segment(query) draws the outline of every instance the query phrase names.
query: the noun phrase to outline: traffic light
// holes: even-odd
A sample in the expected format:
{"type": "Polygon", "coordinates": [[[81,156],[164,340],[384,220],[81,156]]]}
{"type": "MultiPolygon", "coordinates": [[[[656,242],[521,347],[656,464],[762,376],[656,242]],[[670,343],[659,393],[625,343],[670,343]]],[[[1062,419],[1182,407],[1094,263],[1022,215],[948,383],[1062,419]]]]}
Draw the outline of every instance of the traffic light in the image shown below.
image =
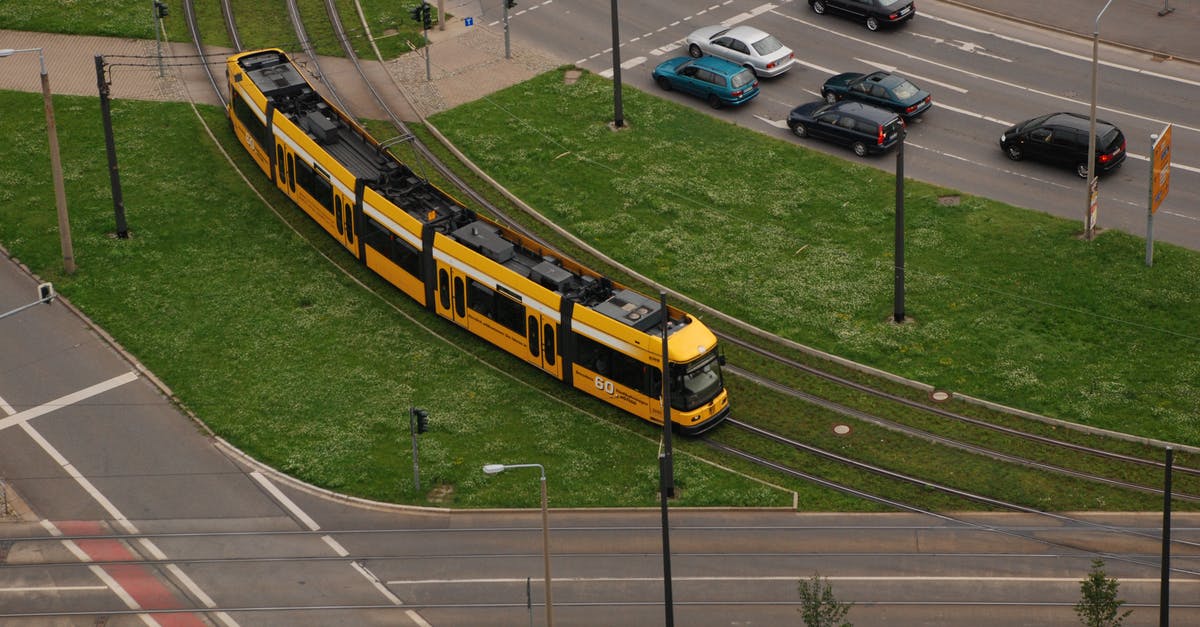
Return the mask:
{"type": "Polygon", "coordinates": [[[506,4],[507,8],[512,8],[516,6],[517,2],[514,0],[506,0],[506,4]]]}
{"type": "Polygon", "coordinates": [[[411,411],[415,419],[416,433],[421,434],[426,432],[428,428],[428,411],[420,408],[412,408],[411,411]]]}
{"type": "Polygon", "coordinates": [[[164,18],[169,15],[169,11],[168,7],[165,2],[159,0],[155,0],[153,4],[154,5],[155,13],[156,17],[160,18],[164,18]]]}
{"type": "Polygon", "coordinates": [[[427,29],[431,28],[432,24],[431,13],[431,5],[427,3],[422,3],[422,20],[424,28],[427,29]]]}
{"type": "Polygon", "coordinates": [[[410,15],[412,20],[419,23],[423,21],[423,9],[426,4],[423,3],[415,6],[410,9],[410,15]]]}

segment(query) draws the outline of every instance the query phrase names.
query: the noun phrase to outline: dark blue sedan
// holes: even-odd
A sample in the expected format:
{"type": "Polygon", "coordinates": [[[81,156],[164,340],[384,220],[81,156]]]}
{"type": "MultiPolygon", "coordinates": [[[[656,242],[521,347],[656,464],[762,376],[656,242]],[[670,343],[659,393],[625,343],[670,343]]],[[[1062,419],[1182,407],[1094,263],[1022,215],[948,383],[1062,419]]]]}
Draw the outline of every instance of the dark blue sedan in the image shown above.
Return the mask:
{"type": "Polygon", "coordinates": [[[659,64],[653,71],[653,79],[664,90],[675,90],[704,98],[714,109],[729,105],[745,104],[759,94],[758,80],[752,71],[728,60],[711,56],[704,56],[699,58],[677,57],[659,64]]]}
{"type": "Polygon", "coordinates": [[[867,74],[849,72],[836,75],[827,80],[822,87],[822,95],[829,104],[842,99],[855,100],[869,105],[894,111],[905,118],[910,119],[919,115],[931,107],[932,98],[929,92],[921,89],[904,77],[882,71],[867,74]]]}

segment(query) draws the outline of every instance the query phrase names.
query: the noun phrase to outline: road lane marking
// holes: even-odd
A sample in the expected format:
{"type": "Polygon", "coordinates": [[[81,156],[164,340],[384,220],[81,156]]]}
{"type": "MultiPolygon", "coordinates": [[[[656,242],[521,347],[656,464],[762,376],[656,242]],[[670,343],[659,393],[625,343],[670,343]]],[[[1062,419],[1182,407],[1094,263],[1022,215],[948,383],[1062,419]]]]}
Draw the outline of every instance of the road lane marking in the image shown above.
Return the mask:
{"type": "MultiPolygon", "coordinates": [[[[933,15],[925,11],[922,15],[922,19],[929,19],[977,33],[989,35],[1006,41],[1056,54],[1070,58],[1085,61],[1090,64],[1092,60],[1090,56],[1078,54],[1023,40],[1018,38],[971,26],[933,15]]],[[[1200,86],[1200,81],[1177,77],[1149,70],[1142,69],[1097,59],[1099,65],[1165,80],[1177,82],[1194,86],[1200,86]]]]}
{"type": "Polygon", "coordinates": [[[54,411],[77,403],[130,382],[137,379],[137,374],[133,372],[128,372],[45,403],[21,412],[15,412],[6,402],[0,408],[9,416],[0,420],[0,431],[54,411]]]}
{"type": "MultiPolygon", "coordinates": [[[[965,582],[1024,583],[1059,583],[1079,585],[1080,577],[1030,577],[1008,576],[822,576],[831,581],[864,582],[965,582]]],[[[435,585],[458,584],[524,584],[528,579],[524,577],[510,578],[440,579],[410,580],[389,580],[387,585],[435,585]]],[[[796,582],[796,576],[749,576],[745,577],[727,576],[675,576],[672,581],[713,582],[796,582]]],[[[554,584],[578,583],[635,582],[661,582],[663,577],[555,577],[554,584]]],[[[1120,578],[1121,583],[1161,584],[1160,578],[1120,578]]],[[[1200,578],[1187,578],[1178,576],[1171,577],[1171,583],[1200,584],[1200,578]]]]}
{"type": "MultiPolygon", "coordinates": [[[[992,82],[1012,89],[1067,102],[1080,107],[1090,107],[1090,103],[1076,99],[1025,86],[1005,80],[944,63],[878,44],[872,41],[845,34],[787,14],[775,12],[780,16],[832,35],[844,38],[859,44],[884,51],[891,55],[906,57],[915,61],[926,63],[943,69],[957,72],[983,80],[992,82]]],[[[1098,110],[1161,124],[1169,123],[1160,119],[1109,107],[1097,106],[1098,110]]],[[[1176,128],[1200,133],[1200,128],[1177,123],[1173,123],[1176,128]]]]}
{"type": "Polygon", "coordinates": [[[927,35],[913,31],[908,31],[912,35],[930,40],[937,44],[943,44],[971,54],[975,54],[992,58],[1010,63],[1013,62],[1012,60],[986,51],[987,49],[981,45],[960,40],[949,40],[939,37],[927,35]]]}
{"type": "MultiPolygon", "coordinates": [[[[249,475],[259,484],[289,512],[292,516],[313,531],[321,530],[321,526],[304,511],[261,472],[253,471],[249,475]]],[[[372,572],[356,560],[351,560],[350,565],[395,606],[404,606],[404,602],[387,588],[385,583],[372,572]]],[[[322,540],[334,550],[341,557],[349,557],[349,552],[339,543],[329,535],[323,535],[322,540]]],[[[432,627],[413,609],[405,608],[405,614],[412,622],[420,627],[432,627]]]]}
{"type": "Polygon", "coordinates": [[[262,486],[273,497],[295,518],[307,527],[311,531],[315,531],[320,530],[320,525],[301,509],[276,486],[265,477],[261,472],[255,471],[250,473],[250,477],[262,486]]]}
{"type": "MultiPolygon", "coordinates": [[[[110,500],[39,432],[28,422],[32,419],[72,405],[138,379],[136,373],[128,372],[22,412],[16,413],[0,420],[0,430],[13,426],[18,426],[91,497],[95,500],[127,534],[141,533],[110,500]]],[[[89,567],[130,609],[142,609],[111,571],[94,565],[89,567]]],[[[184,587],[193,592],[200,592],[195,596],[208,607],[215,607],[215,603],[199,587],[193,580],[174,564],[169,564],[168,569],[184,587]]],[[[77,543],[64,540],[64,545],[80,560],[86,562],[93,561],[87,551],[77,543]]],[[[140,543],[159,559],[166,559],[165,555],[149,539],[142,539],[140,543]]],[[[58,527],[45,519],[42,524],[54,536],[62,535],[58,527]]],[[[236,627],[237,623],[221,611],[216,616],[229,627],[236,627]]],[[[143,621],[150,625],[160,624],[148,615],[141,615],[143,621]]],[[[180,614],[182,620],[189,616],[199,620],[196,614],[180,614]]],[[[12,407],[5,403],[5,411],[11,411],[12,407]]],[[[141,581],[140,575],[129,580],[141,581]]],[[[158,582],[167,591],[166,584],[158,582]]]]}
{"type": "Polygon", "coordinates": [[[109,590],[106,586],[95,585],[97,586],[78,585],[80,586],[37,586],[15,587],[0,587],[0,594],[7,593],[34,593],[57,592],[94,591],[98,591],[109,590]]]}

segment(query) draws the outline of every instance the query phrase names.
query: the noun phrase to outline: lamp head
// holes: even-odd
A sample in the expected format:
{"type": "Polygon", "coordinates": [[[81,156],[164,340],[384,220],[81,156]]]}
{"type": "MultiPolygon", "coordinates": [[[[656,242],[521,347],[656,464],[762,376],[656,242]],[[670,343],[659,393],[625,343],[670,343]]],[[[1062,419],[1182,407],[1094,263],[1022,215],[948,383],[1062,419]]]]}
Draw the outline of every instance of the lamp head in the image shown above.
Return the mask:
{"type": "Polygon", "coordinates": [[[506,466],[503,464],[488,464],[484,465],[482,469],[484,473],[489,474],[496,474],[501,472],[505,470],[506,466]]]}

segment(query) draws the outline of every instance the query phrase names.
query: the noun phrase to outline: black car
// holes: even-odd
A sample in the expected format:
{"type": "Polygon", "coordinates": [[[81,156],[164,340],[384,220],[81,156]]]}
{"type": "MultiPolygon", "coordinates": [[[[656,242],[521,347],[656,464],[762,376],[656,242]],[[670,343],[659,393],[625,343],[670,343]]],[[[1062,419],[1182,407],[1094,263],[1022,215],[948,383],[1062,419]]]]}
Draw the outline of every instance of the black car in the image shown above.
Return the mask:
{"type": "MultiPolygon", "coordinates": [[[[1073,167],[1081,178],[1088,178],[1087,154],[1089,142],[1090,117],[1068,112],[1058,112],[1037,117],[1012,126],[1000,136],[1000,147],[1010,159],[1017,161],[1027,158],[1073,167]]],[[[1096,160],[1098,173],[1107,172],[1119,166],[1126,157],[1126,140],[1120,129],[1106,121],[1096,120],[1096,160]]]]}
{"type": "Polygon", "coordinates": [[[810,136],[848,146],[859,156],[887,151],[905,136],[905,125],[901,117],[890,111],[851,101],[842,101],[831,104],[821,101],[815,101],[795,107],[788,116],[787,124],[795,135],[802,138],[810,136]]]}
{"type": "Polygon", "coordinates": [[[878,71],[868,74],[851,72],[838,74],[828,79],[822,86],[822,95],[828,103],[832,103],[844,98],[855,100],[877,107],[889,109],[908,119],[918,116],[932,106],[932,95],[903,77],[883,71],[878,71]]]}
{"type": "Polygon", "coordinates": [[[859,20],[863,22],[869,30],[875,31],[884,26],[891,26],[913,18],[915,14],[915,6],[913,1],[909,0],[808,0],[813,11],[819,14],[824,14],[828,11],[841,13],[859,20]]]}

